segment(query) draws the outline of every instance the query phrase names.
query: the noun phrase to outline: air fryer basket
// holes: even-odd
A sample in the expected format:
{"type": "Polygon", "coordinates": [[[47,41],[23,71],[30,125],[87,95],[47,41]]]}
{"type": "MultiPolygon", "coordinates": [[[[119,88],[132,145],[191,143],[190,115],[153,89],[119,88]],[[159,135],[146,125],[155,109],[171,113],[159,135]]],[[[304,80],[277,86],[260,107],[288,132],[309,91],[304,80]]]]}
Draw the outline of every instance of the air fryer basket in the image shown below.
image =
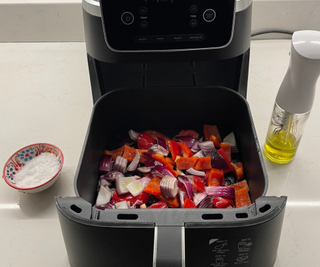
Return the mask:
{"type": "Polygon", "coordinates": [[[234,91],[223,87],[185,88],[168,87],[167,88],[128,88],[115,90],[101,97],[95,104],[75,179],[75,190],[77,197],[63,198],[56,198],[56,204],[59,211],[59,218],[71,266],[131,266],[139,263],[139,266],[173,267],[180,266],[195,267],[214,266],[269,267],[273,266],[276,256],[282,225],[286,197],[266,197],[268,180],[248,103],[241,95],[234,91]],[[99,177],[98,168],[103,149],[116,149],[131,129],[140,132],[146,130],[155,130],[172,137],[183,129],[192,129],[201,133],[203,124],[217,125],[222,136],[234,131],[239,151],[239,157],[243,164],[246,178],[249,185],[251,198],[254,203],[249,207],[234,209],[162,209],[148,210],[138,209],[101,211],[93,207],[97,194],[97,186],[99,177]]]}

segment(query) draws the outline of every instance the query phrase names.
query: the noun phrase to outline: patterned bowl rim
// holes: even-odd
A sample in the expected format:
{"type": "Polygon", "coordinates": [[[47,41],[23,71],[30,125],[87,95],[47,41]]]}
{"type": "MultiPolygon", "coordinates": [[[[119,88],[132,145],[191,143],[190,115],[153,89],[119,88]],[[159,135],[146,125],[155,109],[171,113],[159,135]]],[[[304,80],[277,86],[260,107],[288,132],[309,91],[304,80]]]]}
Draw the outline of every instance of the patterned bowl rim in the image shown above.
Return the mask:
{"type": "Polygon", "coordinates": [[[2,176],[6,183],[11,187],[18,190],[22,190],[24,191],[31,190],[42,187],[43,186],[49,183],[57,177],[61,171],[62,168],[64,163],[64,157],[63,153],[60,148],[55,145],[48,143],[34,143],[21,148],[11,155],[7,161],[6,162],[3,169],[3,176],[2,176]],[[5,174],[6,167],[9,162],[13,156],[14,156],[20,151],[32,146],[39,146],[42,145],[49,146],[53,147],[60,153],[61,161],[59,168],[59,169],[57,172],[51,179],[44,183],[40,185],[33,187],[25,187],[25,188],[14,186],[16,185],[9,181],[8,181],[5,174]]]}

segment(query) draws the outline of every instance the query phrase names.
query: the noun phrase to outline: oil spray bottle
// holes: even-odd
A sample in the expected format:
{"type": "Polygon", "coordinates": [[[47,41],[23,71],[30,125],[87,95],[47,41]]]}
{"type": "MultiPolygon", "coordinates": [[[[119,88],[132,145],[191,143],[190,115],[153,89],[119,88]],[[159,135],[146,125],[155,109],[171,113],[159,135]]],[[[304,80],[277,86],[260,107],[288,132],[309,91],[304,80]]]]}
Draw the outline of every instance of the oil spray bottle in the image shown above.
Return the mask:
{"type": "Polygon", "coordinates": [[[294,158],[298,148],[303,132],[305,126],[311,110],[314,100],[316,85],[320,72],[320,31],[303,30],[294,32],[291,43],[290,63],[285,76],[277,94],[270,122],[264,147],[264,153],[265,157],[273,162],[280,164],[285,164],[291,162],[294,158]]]}

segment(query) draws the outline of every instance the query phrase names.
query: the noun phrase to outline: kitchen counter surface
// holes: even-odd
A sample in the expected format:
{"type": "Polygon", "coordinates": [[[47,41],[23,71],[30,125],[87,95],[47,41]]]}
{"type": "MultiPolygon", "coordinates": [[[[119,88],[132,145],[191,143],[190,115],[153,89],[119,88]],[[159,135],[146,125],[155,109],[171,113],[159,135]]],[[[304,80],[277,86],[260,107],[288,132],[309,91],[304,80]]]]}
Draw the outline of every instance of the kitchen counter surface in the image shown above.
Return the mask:
{"type": "MultiPolygon", "coordinates": [[[[1,127],[0,142],[0,161],[2,169],[10,155],[23,146],[38,142],[47,142],[59,146],[65,154],[65,163],[59,180],[50,188],[43,192],[30,195],[19,193],[9,187],[4,181],[0,181],[0,267],[32,266],[37,267],[65,267],[69,265],[53,198],[57,196],[74,196],[73,180],[87,128],[92,108],[92,99],[84,43],[0,43],[0,123],[1,127]]],[[[319,228],[320,212],[320,196],[319,192],[320,182],[320,126],[319,122],[320,110],[320,95],[317,91],[315,102],[295,160],[287,165],[277,165],[265,160],[269,181],[268,196],[288,196],[288,200],[279,248],[275,267],[319,266],[320,258],[320,232],[319,228]]],[[[251,46],[251,56],[248,92],[248,99],[261,145],[263,145],[277,91],[287,69],[289,61],[290,40],[254,40],[251,46]]],[[[316,88],[320,89],[319,81],[316,88]]]]}

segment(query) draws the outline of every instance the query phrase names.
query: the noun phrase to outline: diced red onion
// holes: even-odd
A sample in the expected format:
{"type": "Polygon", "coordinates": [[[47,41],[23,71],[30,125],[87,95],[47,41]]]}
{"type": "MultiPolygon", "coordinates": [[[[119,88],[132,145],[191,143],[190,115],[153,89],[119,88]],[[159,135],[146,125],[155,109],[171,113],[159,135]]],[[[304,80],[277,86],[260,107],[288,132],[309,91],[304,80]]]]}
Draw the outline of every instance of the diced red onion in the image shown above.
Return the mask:
{"type": "Polygon", "coordinates": [[[135,180],[126,185],[127,188],[131,194],[135,197],[139,195],[143,191],[145,187],[144,183],[143,183],[139,180],[135,180]]]}
{"type": "Polygon", "coordinates": [[[101,206],[106,204],[110,201],[112,194],[112,192],[110,188],[106,186],[102,186],[101,184],[100,188],[96,201],[95,206],[101,206]]]}
{"type": "Polygon", "coordinates": [[[130,191],[127,189],[127,185],[131,182],[137,180],[137,176],[132,176],[130,177],[120,177],[116,179],[116,189],[118,194],[122,194],[127,193],[130,191]]]}
{"type": "Polygon", "coordinates": [[[99,179],[99,186],[102,185],[102,186],[106,186],[110,187],[112,184],[111,182],[105,179],[99,179]]]}
{"type": "Polygon", "coordinates": [[[126,172],[127,162],[128,162],[127,159],[121,156],[117,156],[116,161],[115,159],[113,170],[118,171],[124,173],[126,172]]]}
{"type": "Polygon", "coordinates": [[[198,208],[213,208],[212,198],[211,196],[207,196],[199,203],[198,208]]]}
{"type": "Polygon", "coordinates": [[[111,170],[112,164],[112,156],[110,155],[104,155],[101,159],[100,161],[99,170],[101,173],[105,173],[111,170]]]}
{"type": "Polygon", "coordinates": [[[211,160],[211,164],[212,168],[220,169],[225,170],[229,169],[229,166],[225,159],[218,153],[216,149],[213,149],[210,153],[211,160]]]}
{"type": "Polygon", "coordinates": [[[161,154],[165,156],[167,156],[169,153],[170,152],[157,144],[155,144],[153,145],[148,149],[148,153],[152,155],[153,154],[161,154]]]}
{"type": "Polygon", "coordinates": [[[235,196],[235,189],[233,187],[215,186],[210,186],[205,188],[205,192],[209,195],[214,196],[226,197],[230,198],[234,198],[235,196]]]}
{"type": "Polygon", "coordinates": [[[150,153],[146,152],[142,152],[142,155],[149,159],[148,161],[155,161],[155,160],[150,153]]]}
{"type": "Polygon", "coordinates": [[[194,143],[191,148],[190,148],[192,152],[196,153],[197,152],[201,149],[199,145],[200,141],[197,139],[195,139],[194,143]]]}
{"type": "Polygon", "coordinates": [[[204,152],[203,154],[202,150],[199,150],[199,151],[195,153],[192,157],[196,157],[200,158],[205,157],[204,152]]]}
{"type": "Polygon", "coordinates": [[[194,169],[194,168],[190,168],[186,170],[186,172],[192,175],[203,177],[207,176],[205,175],[207,174],[203,171],[200,171],[194,169]]]}
{"type": "Polygon", "coordinates": [[[115,203],[115,208],[118,209],[128,209],[129,207],[128,203],[126,202],[128,201],[123,201],[115,203]]]}
{"type": "Polygon", "coordinates": [[[110,182],[114,182],[115,181],[117,177],[124,177],[124,174],[118,171],[111,171],[107,173],[100,176],[100,179],[104,179],[110,181],[110,182]]]}
{"type": "Polygon", "coordinates": [[[146,187],[148,185],[151,180],[151,178],[145,177],[141,178],[140,180],[144,185],[146,187]]]}
{"type": "Polygon", "coordinates": [[[192,148],[194,144],[197,139],[193,138],[195,137],[189,136],[176,136],[175,138],[179,140],[184,142],[189,148],[192,148]]]}
{"type": "Polygon", "coordinates": [[[192,184],[186,176],[178,175],[178,177],[177,177],[180,182],[184,185],[187,191],[188,197],[189,198],[192,200],[193,198],[193,188],[192,184]]]}
{"type": "Polygon", "coordinates": [[[163,138],[157,137],[157,141],[158,149],[163,155],[168,156],[169,152],[166,141],[163,138]]]}
{"type": "Polygon", "coordinates": [[[176,196],[179,190],[178,185],[178,180],[174,177],[167,175],[166,175],[161,179],[160,184],[160,188],[162,196],[166,198],[172,198],[176,196]]]}
{"type": "Polygon", "coordinates": [[[196,206],[198,206],[201,201],[207,196],[207,194],[203,192],[199,192],[201,193],[195,193],[194,196],[193,200],[196,206]]]}
{"type": "Polygon", "coordinates": [[[130,129],[128,133],[129,133],[130,138],[134,141],[137,141],[138,139],[138,137],[140,133],[137,132],[131,129],[130,129]]]}
{"type": "Polygon", "coordinates": [[[206,156],[213,150],[211,149],[215,149],[215,147],[212,141],[203,141],[205,142],[201,142],[200,141],[199,146],[201,149],[204,155],[206,156]]]}
{"type": "Polygon", "coordinates": [[[143,173],[147,173],[151,171],[153,169],[148,167],[144,166],[142,167],[137,168],[137,170],[143,173]]]}
{"type": "Polygon", "coordinates": [[[179,199],[180,207],[183,207],[185,200],[186,199],[188,198],[185,191],[181,190],[179,190],[178,195],[179,199]]]}
{"type": "Polygon", "coordinates": [[[155,167],[156,166],[155,161],[147,161],[144,163],[146,167],[151,168],[155,167]]]}
{"type": "Polygon", "coordinates": [[[132,161],[127,168],[127,171],[134,171],[138,166],[140,159],[140,155],[139,151],[136,151],[136,154],[132,161]]]}
{"type": "Polygon", "coordinates": [[[155,166],[151,171],[151,173],[153,176],[157,176],[161,178],[165,176],[166,175],[174,177],[174,176],[168,169],[163,166],[159,165],[155,166]]]}

